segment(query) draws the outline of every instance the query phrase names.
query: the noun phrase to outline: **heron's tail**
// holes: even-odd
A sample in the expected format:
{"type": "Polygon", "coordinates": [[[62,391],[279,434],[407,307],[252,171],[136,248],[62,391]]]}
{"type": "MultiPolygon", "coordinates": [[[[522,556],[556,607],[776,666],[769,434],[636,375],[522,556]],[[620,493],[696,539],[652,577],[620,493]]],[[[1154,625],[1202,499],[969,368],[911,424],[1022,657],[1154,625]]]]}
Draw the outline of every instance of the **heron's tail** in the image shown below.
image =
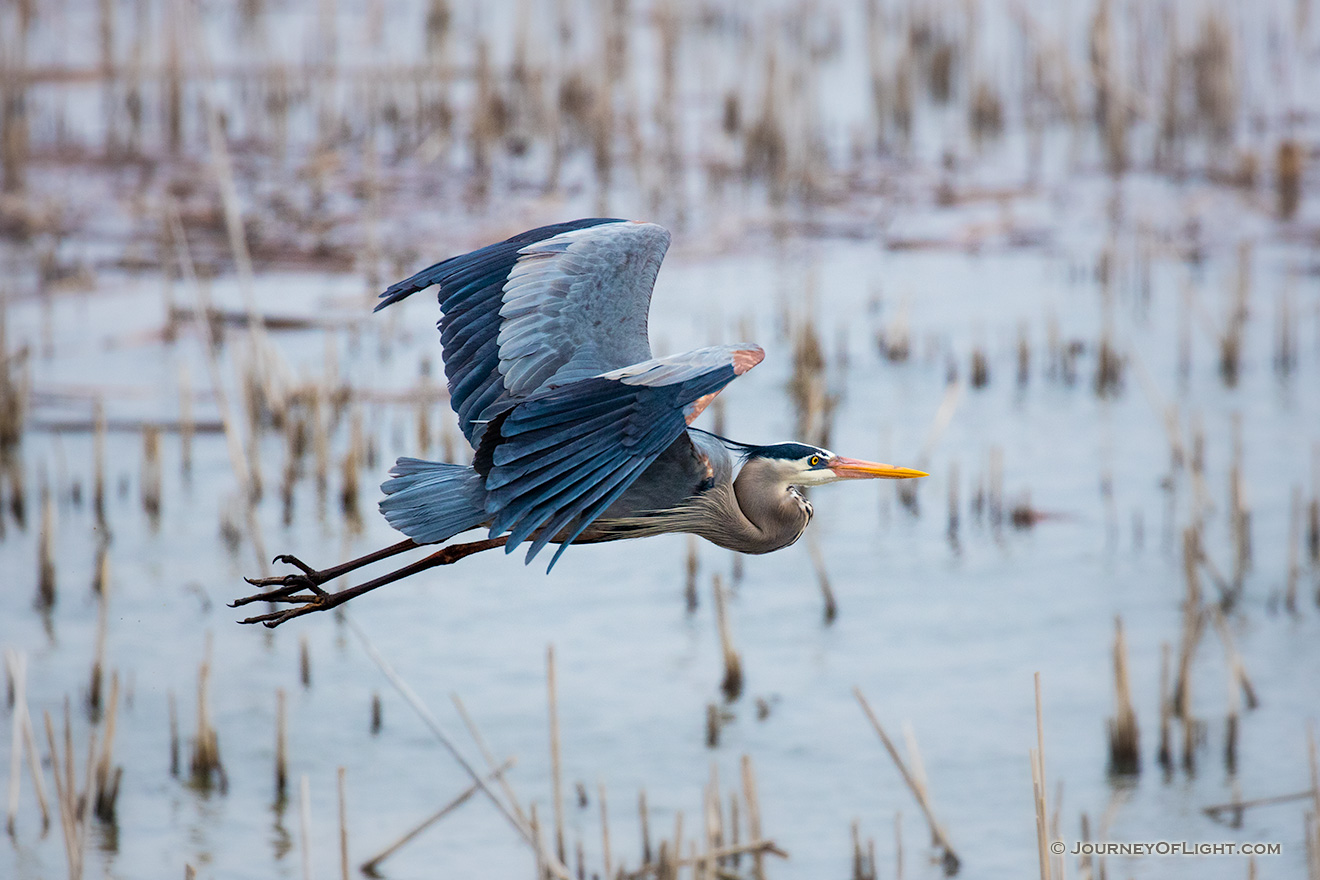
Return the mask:
{"type": "Polygon", "coordinates": [[[390,472],[391,476],[381,487],[386,496],[378,506],[390,525],[419,544],[443,542],[463,531],[483,525],[489,521],[489,515],[485,510],[485,488],[481,476],[469,466],[426,461],[404,457],[398,459],[390,472]]]}

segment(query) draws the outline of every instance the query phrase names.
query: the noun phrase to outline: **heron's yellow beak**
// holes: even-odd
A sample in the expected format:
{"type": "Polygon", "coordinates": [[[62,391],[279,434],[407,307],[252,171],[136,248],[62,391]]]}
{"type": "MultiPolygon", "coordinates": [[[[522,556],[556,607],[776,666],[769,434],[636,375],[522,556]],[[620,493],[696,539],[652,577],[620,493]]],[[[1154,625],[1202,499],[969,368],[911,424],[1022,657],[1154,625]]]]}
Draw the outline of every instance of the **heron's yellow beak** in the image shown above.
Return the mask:
{"type": "Polygon", "coordinates": [[[926,472],[915,469],[840,457],[836,457],[829,462],[828,466],[839,479],[907,479],[929,476],[926,472]]]}

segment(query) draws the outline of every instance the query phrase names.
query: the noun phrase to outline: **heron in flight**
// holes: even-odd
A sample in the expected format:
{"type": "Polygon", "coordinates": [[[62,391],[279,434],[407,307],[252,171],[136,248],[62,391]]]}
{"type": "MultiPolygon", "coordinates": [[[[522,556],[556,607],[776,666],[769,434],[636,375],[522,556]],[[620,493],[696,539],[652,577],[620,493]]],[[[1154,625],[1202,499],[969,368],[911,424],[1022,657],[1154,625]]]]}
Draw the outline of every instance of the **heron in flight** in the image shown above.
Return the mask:
{"type": "Polygon", "coordinates": [[[381,513],[407,540],[331,568],[317,571],[290,554],[275,557],[298,572],[247,581],[268,590],[235,601],[234,606],[263,601],[289,606],[242,621],[273,627],[296,616],[328,609],[389,583],[488,549],[527,546],[527,563],[549,544],[557,544],[550,568],[570,545],[684,532],[741,553],[763,554],[791,545],[801,536],[814,513],[801,488],[852,479],[926,477],[918,470],[845,458],[819,447],[795,442],[755,445],[738,443],[690,426],[727,384],[762,361],[764,350],[750,343],[704,348],[666,357],[653,357],[646,330],[653,284],[671,236],[655,224],[615,219],[585,219],[537,228],[427,268],[385,290],[377,311],[428,287],[439,286],[440,334],[451,405],[475,456],[470,466],[400,457],[382,488],[381,513]],[[448,545],[409,565],[340,592],[326,592],[321,585],[361,567],[421,546],[439,544],[476,527],[489,529],[486,539],[448,545]]]}

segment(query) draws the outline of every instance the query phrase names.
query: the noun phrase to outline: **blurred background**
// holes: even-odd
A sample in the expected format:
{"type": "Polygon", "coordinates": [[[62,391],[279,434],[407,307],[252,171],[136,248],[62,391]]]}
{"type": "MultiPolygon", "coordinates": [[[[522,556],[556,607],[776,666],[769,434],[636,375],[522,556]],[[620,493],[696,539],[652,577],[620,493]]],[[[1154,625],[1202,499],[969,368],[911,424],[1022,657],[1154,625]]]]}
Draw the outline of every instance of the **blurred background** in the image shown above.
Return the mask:
{"type": "Polygon", "coordinates": [[[1320,213],[1311,193],[1320,116],[1320,13],[1312,3],[732,0],[240,0],[8,0],[0,10],[0,636],[8,684],[0,715],[0,768],[10,836],[0,844],[0,875],[15,877],[357,877],[364,863],[384,876],[613,877],[1320,877],[1315,721],[1320,709],[1320,213]],[[807,539],[770,557],[745,558],[679,537],[573,548],[553,572],[488,553],[272,630],[238,626],[230,602],[282,552],[323,567],[399,540],[375,511],[379,484],[399,454],[465,462],[470,455],[448,406],[431,296],[371,315],[375,294],[421,267],[537,225],[596,214],[652,220],[674,231],[649,323],[656,354],[749,339],[766,347],[767,361],[729,388],[698,424],[748,443],[795,439],[931,472],[927,480],[821,488],[807,539]],[[1076,857],[1082,841],[1279,844],[1250,855],[1076,857]],[[386,848],[444,807],[441,818],[393,852],[386,848]]]}

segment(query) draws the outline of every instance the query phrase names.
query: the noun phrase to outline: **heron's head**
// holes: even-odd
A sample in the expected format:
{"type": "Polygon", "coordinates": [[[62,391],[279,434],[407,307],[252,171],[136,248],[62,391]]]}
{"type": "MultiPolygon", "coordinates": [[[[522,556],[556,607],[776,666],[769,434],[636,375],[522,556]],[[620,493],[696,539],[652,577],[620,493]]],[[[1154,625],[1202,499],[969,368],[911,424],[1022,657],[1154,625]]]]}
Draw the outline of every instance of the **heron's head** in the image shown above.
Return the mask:
{"type": "Polygon", "coordinates": [[[747,447],[744,451],[745,463],[759,462],[759,468],[767,469],[786,485],[797,486],[813,486],[849,479],[902,479],[922,477],[929,475],[919,470],[841,457],[826,449],[802,443],[789,442],[760,446],[747,447]]]}

